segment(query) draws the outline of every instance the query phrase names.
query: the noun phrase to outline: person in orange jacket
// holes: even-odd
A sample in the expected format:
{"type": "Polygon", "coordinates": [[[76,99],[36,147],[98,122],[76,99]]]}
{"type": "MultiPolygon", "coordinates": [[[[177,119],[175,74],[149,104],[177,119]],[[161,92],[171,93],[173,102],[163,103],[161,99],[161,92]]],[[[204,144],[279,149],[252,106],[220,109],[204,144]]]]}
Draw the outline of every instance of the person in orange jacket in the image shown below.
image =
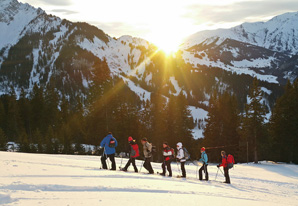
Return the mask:
{"type": "Polygon", "coordinates": [[[218,167],[218,168],[222,166],[224,168],[224,172],[225,178],[226,179],[224,183],[230,184],[229,170],[228,166],[227,157],[225,151],[221,151],[222,161],[222,163],[216,166],[218,167]]]}

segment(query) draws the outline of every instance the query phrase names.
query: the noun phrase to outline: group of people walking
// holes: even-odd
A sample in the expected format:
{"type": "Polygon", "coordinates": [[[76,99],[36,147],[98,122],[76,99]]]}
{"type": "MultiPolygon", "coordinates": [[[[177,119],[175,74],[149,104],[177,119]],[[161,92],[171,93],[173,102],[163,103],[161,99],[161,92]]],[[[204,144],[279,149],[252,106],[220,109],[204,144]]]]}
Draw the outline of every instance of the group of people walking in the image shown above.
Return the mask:
{"type": "MultiPolygon", "coordinates": [[[[175,152],[173,148],[171,148],[167,142],[163,142],[163,154],[162,173],[158,173],[163,176],[167,175],[166,174],[166,169],[168,172],[168,176],[172,177],[171,163],[176,159],[177,163],[180,162],[180,166],[182,174],[183,175],[178,177],[186,178],[185,163],[190,157],[186,150],[181,142],[177,142],[177,154],[175,157],[175,152]]],[[[101,158],[102,168],[104,169],[108,169],[106,160],[109,158],[111,162],[111,170],[116,170],[116,166],[115,157],[116,150],[115,149],[118,145],[117,139],[113,137],[112,133],[110,133],[100,142],[100,147],[103,148],[103,154],[101,158]]],[[[132,164],[135,172],[139,172],[136,164],[136,160],[140,155],[139,147],[136,141],[132,137],[128,137],[128,146],[127,151],[129,154],[129,160],[123,168],[120,167],[120,170],[127,171],[128,167],[132,164]]],[[[151,164],[153,153],[156,152],[153,145],[148,142],[147,138],[142,138],[141,142],[143,146],[144,162],[142,166],[150,173],[148,174],[155,174],[151,164]]],[[[209,181],[208,168],[208,156],[206,152],[204,146],[201,149],[201,158],[198,160],[203,164],[199,170],[199,180],[209,181]],[[205,179],[203,179],[203,170],[205,175],[205,179]]],[[[233,158],[231,162],[228,157],[224,151],[221,152],[222,159],[222,163],[217,165],[218,168],[223,167],[224,169],[225,181],[224,183],[230,184],[229,170],[230,166],[230,162],[235,163],[233,158]]]]}

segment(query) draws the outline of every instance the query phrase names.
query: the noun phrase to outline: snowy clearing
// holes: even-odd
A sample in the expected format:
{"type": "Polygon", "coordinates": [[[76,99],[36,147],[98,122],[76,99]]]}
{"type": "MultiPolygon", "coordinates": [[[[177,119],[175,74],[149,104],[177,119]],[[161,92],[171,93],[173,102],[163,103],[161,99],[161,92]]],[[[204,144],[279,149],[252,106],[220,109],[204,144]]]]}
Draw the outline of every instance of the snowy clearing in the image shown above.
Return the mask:
{"type": "MultiPolygon", "coordinates": [[[[252,205],[297,205],[298,199],[298,166],[294,165],[263,163],[258,165],[250,164],[244,164],[238,165],[230,171],[232,186],[221,183],[224,179],[220,171],[216,182],[214,181],[217,169],[213,164],[208,167],[211,182],[198,181],[195,174],[196,166],[192,165],[186,166],[188,179],[170,178],[156,175],[138,174],[130,172],[111,171],[99,170],[101,159],[97,156],[82,156],[31,154],[0,152],[0,162],[1,166],[0,177],[0,204],[7,205],[107,205],[163,205],[167,204],[184,205],[252,205]]],[[[176,164],[172,164],[174,177],[178,174],[176,164]]],[[[161,171],[160,164],[154,163],[155,172],[161,171]]],[[[121,159],[117,159],[117,169],[120,165],[121,159]]],[[[141,162],[137,160],[137,164],[140,168],[141,162]]],[[[123,166],[127,160],[123,159],[123,166]]],[[[143,167],[142,172],[146,172],[143,167]]]]}

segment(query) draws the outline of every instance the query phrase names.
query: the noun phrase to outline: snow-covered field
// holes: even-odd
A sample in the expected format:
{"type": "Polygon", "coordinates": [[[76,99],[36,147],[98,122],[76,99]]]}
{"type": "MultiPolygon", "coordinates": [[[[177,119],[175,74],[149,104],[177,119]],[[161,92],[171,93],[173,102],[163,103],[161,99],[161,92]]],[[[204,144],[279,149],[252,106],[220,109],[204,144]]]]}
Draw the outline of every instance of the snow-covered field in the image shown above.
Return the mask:
{"type": "MultiPolygon", "coordinates": [[[[196,166],[191,165],[187,166],[188,179],[170,178],[156,175],[138,174],[130,172],[111,171],[99,170],[100,165],[99,156],[77,156],[59,155],[29,154],[5,152],[0,152],[0,205],[53,205],[57,206],[68,205],[155,205],[230,205],[271,205],[298,205],[298,166],[294,165],[263,163],[258,165],[250,164],[236,165],[235,169],[230,170],[231,185],[220,183],[225,180],[219,171],[217,181],[214,181],[217,169],[214,165],[209,165],[210,182],[201,182],[196,179],[196,166]]],[[[177,165],[173,163],[174,177],[178,174],[177,165]]],[[[160,164],[154,163],[154,171],[160,171],[160,164]]],[[[117,159],[117,169],[122,159],[117,159]]],[[[142,162],[136,162],[139,166],[142,162]]],[[[128,160],[124,159],[123,164],[128,160]]]]}

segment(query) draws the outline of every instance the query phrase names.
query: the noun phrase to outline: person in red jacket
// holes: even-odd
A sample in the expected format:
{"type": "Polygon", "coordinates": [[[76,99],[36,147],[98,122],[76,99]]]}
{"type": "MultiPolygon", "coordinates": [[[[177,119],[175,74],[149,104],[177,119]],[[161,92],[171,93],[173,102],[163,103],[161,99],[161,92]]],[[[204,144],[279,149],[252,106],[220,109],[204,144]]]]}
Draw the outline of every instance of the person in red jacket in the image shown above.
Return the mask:
{"type": "Polygon", "coordinates": [[[224,172],[225,178],[226,179],[224,183],[230,184],[229,170],[228,166],[227,157],[225,151],[221,151],[222,161],[222,163],[216,166],[218,167],[218,168],[222,166],[224,168],[224,172]]]}
{"type": "Polygon", "coordinates": [[[127,171],[127,170],[131,163],[133,165],[135,173],[136,172],[138,172],[138,168],[136,166],[135,161],[138,156],[139,158],[139,148],[135,140],[134,141],[132,137],[129,137],[128,139],[130,151],[129,150],[129,155],[130,157],[127,163],[124,168],[120,169],[123,171],[127,171]]]}
{"type": "Polygon", "coordinates": [[[171,163],[174,157],[174,150],[170,147],[169,146],[167,142],[164,142],[163,145],[164,150],[163,151],[164,161],[162,165],[163,172],[159,175],[165,176],[166,172],[166,166],[169,173],[169,177],[172,177],[171,163]]]}

